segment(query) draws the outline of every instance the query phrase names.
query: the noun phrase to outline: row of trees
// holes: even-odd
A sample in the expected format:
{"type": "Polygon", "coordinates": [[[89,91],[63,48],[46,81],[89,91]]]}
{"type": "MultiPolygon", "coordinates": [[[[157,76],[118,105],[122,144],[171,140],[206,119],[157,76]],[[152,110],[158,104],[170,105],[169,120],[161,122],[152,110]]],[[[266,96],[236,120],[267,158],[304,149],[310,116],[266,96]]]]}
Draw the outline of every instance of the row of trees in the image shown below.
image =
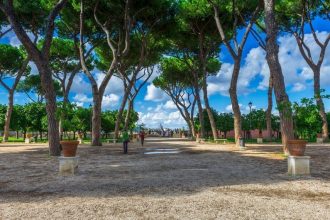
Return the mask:
{"type": "Polygon", "coordinates": [[[202,115],[202,104],[204,104],[214,138],[217,138],[217,124],[208,101],[206,77],[216,73],[222,65],[218,62],[219,49],[221,45],[225,46],[234,63],[229,89],[229,93],[233,111],[235,138],[237,144],[238,137],[242,135],[242,117],[237,94],[237,86],[243,54],[246,42],[249,36],[253,37],[256,41],[266,52],[266,57],[270,72],[268,98],[268,108],[265,115],[266,127],[270,135],[272,127],[271,112],[273,107],[272,96],[274,91],[281,124],[282,140],[285,148],[287,140],[294,138],[294,126],[292,112],[292,105],[286,92],[281,66],[279,62],[277,37],[279,32],[283,34],[292,34],[296,39],[303,58],[306,60],[314,74],[314,96],[322,123],[322,135],[324,139],[328,139],[328,124],[326,117],[320,85],[320,71],[323,63],[325,51],[330,40],[330,33],[323,42],[318,37],[317,32],[314,28],[313,21],[316,17],[329,21],[330,6],[328,1],[319,0],[315,1],[303,0],[291,1],[276,1],[272,0],[256,1],[224,1],[208,0],[194,1],[178,1],[179,11],[176,15],[176,31],[171,43],[170,52],[160,62],[162,73],[154,82],[156,86],[166,92],[178,108],[182,116],[186,121],[192,133],[196,132],[194,128],[194,112],[197,104],[201,138],[205,136],[205,120],[202,115]],[[311,32],[316,43],[321,48],[318,57],[311,53],[310,46],[305,41],[305,34],[307,30],[311,32]],[[202,103],[200,94],[202,94],[204,103],[202,103]],[[189,41],[185,40],[189,37],[189,41]]]}
{"type": "MultiPolygon", "coordinates": [[[[21,77],[29,72],[27,63],[32,60],[37,67],[41,82],[42,94],[46,102],[50,155],[60,155],[59,140],[65,118],[63,114],[59,120],[56,114],[57,103],[56,81],[60,84],[63,95],[63,106],[67,105],[70,90],[75,74],[82,70],[91,84],[93,100],[92,133],[92,145],[101,145],[101,109],[103,96],[111,78],[116,75],[121,78],[125,87],[115,126],[115,135],[117,136],[125,107],[130,112],[133,108],[134,100],[141,88],[151,75],[154,66],[161,62],[162,75],[155,80],[155,84],[169,94],[185,119],[192,133],[195,134],[193,120],[196,107],[201,126],[201,136],[205,135],[204,119],[202,114],[204,105],[211,125],[213,136],[217,136],[216,125],[208,99],[207,88],[207,77],[217,72],[221,66],[218,56],[222,44],[226,47],[234,62],[229,92],[233,108],[235,137],[236,142],[242,131],[241,114],[237,96],[237,85],[243,53],[247,39],[251,34],[265,51],[270,71],[269,102],[269,109],[271,109],[272,92],[274,89],[281,122],[282,139],[284,144],[294,137],[291,105],[286,91],[282,72],[278,57],[278,46],[277,41],[278,31],[287,32],[294,35],[304,57],[314,72],[315,95],[323,125],[321,130],[325,139],[328,135],[327,124],[320,89],[320,69],[323,62],[325,50],[330,40],[330,34],[324,43],[318,39],[312,22],[315,17],[329,18],[329,2],[322,0],[297,0],[293,1],[257,0],[142,0],[138,1],[126,0],[48,0],[8,0],[0,1],[2,36],[9,32],[13,31],[22,44],[23,53],[20,57],[18,68],[2,73],[2,75],[9,75],[15,79],[15,83],[7,89],[12,95],[21,77]],[[312,32],[315,40],[321,49],[318,60],[314,61],[304,37],[307,24],[312,32]],[[96,78],[94,69],[101,72],[103,78],[96,78]]],[[[4,139],[8,136],[10,120],[13,104],[13,95],[9,96],[4,139]]],[[[270,114],[268,110],[267,125],[271,125],[270,114]]]]}
{"type": "MultiPolygon", "coordinates": [[[[322,133],[322,122],[321,117],[319,113],[319,108],[314,99],[303,98],[300,102],[294,102],[292,106],[291,106],[293,114],[293,124],[295,132],[295,137],[308,140],[315,140],[318,135],[322,133]]],[[[262,131],[267,130],[267,110],[259,109],[253,109],[250,113],[242,115],[242,127],[244,137],[248,137],[249,131],[254,130],[258,130],[260,135],[262,135],[262,131]]],[[[221,132],[226,139],[228,132],[234,130],[234,117],[233,113],[220,113],[213,109],[212,110],[213,118],[215,119],[216,129],[221,132]]],[[[272,134],[274,132],[278,134],[281,132],[280,127],[280,120],[279,116],[272,114],[271,117],[271,122],[272,134]]],[[[206,110],[204,110],[203,115],[205,123],[205,131],[207,135],[212,134],[211,124],[208,117],[206,110]]],[[[195,127],[199,127],[200,125],[198,117],[194,118],[195,127]]],[[[328,124],[330,124],[330,111],[326,115],[328,124]]],[[[267,131],[267,136],[262,137],[270,140],[272,137],[267,131]]]]}
{"type": "MultiPolygon", "coordinates": [[[[27,133],[32,133],[30,132],[38,133],[40,138],[42,138],[44,133],[48,133],[47,113],[46,112],[45,103],[39,102],[34,102],[23,105],[13,105],[12,118],[10,125],[10,129],[16,132],[17,139],[20,132],[23,134],[23,138],[25,138],[27,133]]],[[[64,115],[66,120],[63,121],[62,127],[64,136],[68,133],[73,133],[75,138],[77,133],[81,133],[85,136],[91,131],[92,109],[88,108],[79,107],[73,104],[67,104],[64,109],[63,102],[59,102],[57,108],[57,117],[59,118],[64,115]]],[[[114,131],[117,117],[118,117],[118,110],[113,111],[103,111],[101,115],[102,124],[101,131],[104,137],[107,137],[109,133],[114,131]]],[[[124,120],[120,125],[120,129],[124,129],[126,126],[129,129],[133,129],[138,119],[138,113],[134,111],[127,112],[125,109],[124,115],[130,119],[128,124],[125,125],[124,120]]],[[[7,107],[6,105],[0,105],[0,126],[4,126],[6,117],[7,107]]]]}

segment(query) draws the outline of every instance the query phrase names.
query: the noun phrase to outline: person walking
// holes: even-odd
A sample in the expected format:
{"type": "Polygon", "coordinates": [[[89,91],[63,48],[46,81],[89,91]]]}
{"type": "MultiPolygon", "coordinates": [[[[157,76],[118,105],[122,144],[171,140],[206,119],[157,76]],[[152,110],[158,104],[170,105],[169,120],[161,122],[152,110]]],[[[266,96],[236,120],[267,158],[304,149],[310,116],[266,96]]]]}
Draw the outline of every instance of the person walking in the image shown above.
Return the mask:
{"type": "Polygon", "coordinates": [[[125,153],[126,155],[128,151],[128,147],[129,137],[128,133],[125,129],[122,134],[123,144],[124,155],[125,153]]]}
{"type": "Polygon", "coordinates": [[[142,129],[139,134],[139,135],[141,142],[142,147],[144,144],[145,133],[142,129]]]}

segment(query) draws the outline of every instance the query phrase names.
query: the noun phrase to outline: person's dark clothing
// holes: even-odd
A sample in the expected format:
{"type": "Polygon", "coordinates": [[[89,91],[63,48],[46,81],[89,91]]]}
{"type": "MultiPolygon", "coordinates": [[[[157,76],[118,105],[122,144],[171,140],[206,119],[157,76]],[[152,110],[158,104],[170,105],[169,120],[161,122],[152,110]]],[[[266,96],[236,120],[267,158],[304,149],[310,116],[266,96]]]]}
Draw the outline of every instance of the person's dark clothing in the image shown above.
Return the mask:
{"type": "Polygon", "coordinates": [[[124,143],[123,144],[124,154],[127,154],[128,150],[128,141],[126,140],[122,142],[124,143]]]}

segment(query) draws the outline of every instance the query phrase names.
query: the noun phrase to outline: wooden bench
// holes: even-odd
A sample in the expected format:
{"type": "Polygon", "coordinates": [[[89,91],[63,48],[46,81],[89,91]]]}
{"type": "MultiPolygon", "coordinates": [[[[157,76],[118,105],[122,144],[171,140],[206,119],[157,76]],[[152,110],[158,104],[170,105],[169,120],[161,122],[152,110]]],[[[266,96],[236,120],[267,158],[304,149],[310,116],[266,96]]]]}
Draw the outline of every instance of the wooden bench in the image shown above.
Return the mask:
{"type": "Polygon", "coordinates": [[[217,143],[222,142],[224,144],[225,144],[229,141],[226,139],[214,139],[215,143],[219,144],[217,143]]]}

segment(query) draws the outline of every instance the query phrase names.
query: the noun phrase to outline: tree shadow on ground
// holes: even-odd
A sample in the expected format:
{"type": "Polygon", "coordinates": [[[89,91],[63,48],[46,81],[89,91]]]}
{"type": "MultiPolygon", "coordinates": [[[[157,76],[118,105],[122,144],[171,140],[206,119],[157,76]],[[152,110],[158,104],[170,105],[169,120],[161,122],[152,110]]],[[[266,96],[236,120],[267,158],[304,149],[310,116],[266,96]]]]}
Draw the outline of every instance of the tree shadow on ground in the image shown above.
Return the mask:
{"type": "MultiPolygon", "coordinates": [[[[26,147],[18,151],[5,152],[0,150],[0,192],[2,196],[0,202],[17,201],[47,200],[53,196],[94,197],[141,196],[174,196],[187,195],[200,192],[207,188],[217,187],[217,191],[228,187],[249,184],[274,184],[296,180],[286,175],[287,165],[279,147],[269,146],[258,146],[252,147],[245,151],[239,151],[231,145],[197,145],[192,142],[183,144],[175,142],[162,143],[155,141],[147,141],[144,149],[137,143],[129,143],[129,155],[122,155],[122,144],[107,144],[101,147],[80,146],[78,153],[80,157],[79,171],[74,177],[64,177],[58,176],[58,163],[57,158],[49,157],[47,146],[40,146],[26,147]],[[174,154],[144,155],[145,148],[151,149],[156,148],[177,148],[182,152],[174,154]]],[[[311,164],[312,178],[317,178],[323,180],[329,180],[330,169],[329,164],[325,157],[329,158],[329,152],[324,149],[319,152],[315,149],[307,149],[313,154],[311,164]],[[320,158],[325,158],[319,161],[314,161],[314,158],[320,158]]],[[[330,195],[325,195],[328,199],[330,195]]]]}

